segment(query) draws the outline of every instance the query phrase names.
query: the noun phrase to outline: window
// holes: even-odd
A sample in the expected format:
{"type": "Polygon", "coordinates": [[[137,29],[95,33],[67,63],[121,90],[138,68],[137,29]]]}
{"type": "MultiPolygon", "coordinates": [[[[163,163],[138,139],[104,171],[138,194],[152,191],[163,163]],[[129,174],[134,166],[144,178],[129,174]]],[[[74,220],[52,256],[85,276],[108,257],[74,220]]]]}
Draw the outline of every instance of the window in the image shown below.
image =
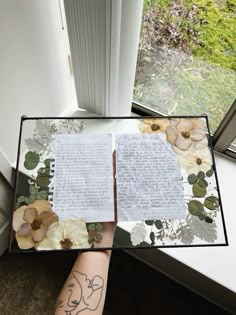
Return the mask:
{"type": "Polygon", "coordinates": [[[152,109],[163,115],[196,115],[207,114],[209,118],[211,131],[217,131],[214,141],[219,151],[225,152],[236,135],[236,119],[230,130],[224,125],[219,127],[223,119],[227,125],[229,121],[229,115],[235,115],[232,104],[235,98],[236,76],[236,2],[231,0],[225,1],[202,0],[195,1],[144,0],[144,6],[139,47],[135,84],[133,97],[134,101],[133,110],[144,111],[147,115],[152,109]],[[219,145],[223,129],[225,138],[221,138],[221,145],[219,145]],[[223,118],[227,116],[227,122],[223,118]]]}
{"type": "Polygon", "coordinates": [[[236,133],[236,101],[235,101],[225,116],[220,125],[213,136],[213,144],[216,150],[223,152],[231,156],[236,158],[236,139],[235,141],[236,133]]]}

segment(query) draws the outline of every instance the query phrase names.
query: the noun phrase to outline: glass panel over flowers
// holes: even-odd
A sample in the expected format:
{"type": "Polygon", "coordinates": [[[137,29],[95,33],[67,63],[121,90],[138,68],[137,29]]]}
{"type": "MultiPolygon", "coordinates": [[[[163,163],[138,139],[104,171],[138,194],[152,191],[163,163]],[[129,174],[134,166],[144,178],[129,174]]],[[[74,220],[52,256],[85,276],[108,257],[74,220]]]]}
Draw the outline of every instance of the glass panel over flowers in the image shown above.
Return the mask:
{"type": "Polygon", "coordinates": [[[125,230],[130,237],[121,245],[116,243],[116,247],[123,248],[227,245],[227,241],[216,173],[212,151],[209,141],[207,116],[197,117],[139,118],[135,117],[119,118],[22,118],[16,177],[15,195],[10,246],[11,251],[33,251],[56,250],[112,248],[112,234],[106,233],[117,225],[115,236],[125,230]]]}

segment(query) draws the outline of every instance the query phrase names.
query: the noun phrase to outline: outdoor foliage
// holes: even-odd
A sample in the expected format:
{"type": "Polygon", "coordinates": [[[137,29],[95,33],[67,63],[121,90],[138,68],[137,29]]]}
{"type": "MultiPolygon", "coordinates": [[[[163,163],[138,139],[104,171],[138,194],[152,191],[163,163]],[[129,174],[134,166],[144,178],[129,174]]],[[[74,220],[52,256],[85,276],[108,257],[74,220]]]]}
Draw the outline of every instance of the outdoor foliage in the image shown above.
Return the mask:
{"type": "Polygon", "coordinates": [[[234,91],[236,83],[236,5],[235,1],[205,0],[191,1],[145,0],[137,69],[134,93],[134,97],[140,102],[151,106],[166,114],[201,114],[205,113],[209,115],[212,129],[216,129],[220,121],[232,103],[235,97],[234,91]]]}

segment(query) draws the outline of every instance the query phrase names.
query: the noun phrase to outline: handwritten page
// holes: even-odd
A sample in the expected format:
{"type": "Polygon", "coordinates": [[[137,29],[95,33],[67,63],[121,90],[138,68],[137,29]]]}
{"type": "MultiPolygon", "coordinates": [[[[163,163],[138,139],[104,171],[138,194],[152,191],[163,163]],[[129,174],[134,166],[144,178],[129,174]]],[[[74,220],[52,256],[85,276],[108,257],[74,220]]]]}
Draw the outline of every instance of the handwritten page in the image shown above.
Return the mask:
{"type": "Polygon", "coordinates": [[[159,219],[181,219],[185,218],[185,207],[183,195],[182,176],[174,153],[167,143],[162,140],[158,134],[127,134],[116,136],[116,171],[117,195],[118,221],[133,220],[133,221],[159,219]]]}
{"type": "Polygon", "coordinates": [[[69,218],[82,219],[88,222],[97,222],[114,221],[114,201],[113,186],[112,151],[112,135],[85,135],[59,134],[54,136],[55,166],[53,176],[53,209],[58,215],[60,219],[67,219],[69,218]]]}

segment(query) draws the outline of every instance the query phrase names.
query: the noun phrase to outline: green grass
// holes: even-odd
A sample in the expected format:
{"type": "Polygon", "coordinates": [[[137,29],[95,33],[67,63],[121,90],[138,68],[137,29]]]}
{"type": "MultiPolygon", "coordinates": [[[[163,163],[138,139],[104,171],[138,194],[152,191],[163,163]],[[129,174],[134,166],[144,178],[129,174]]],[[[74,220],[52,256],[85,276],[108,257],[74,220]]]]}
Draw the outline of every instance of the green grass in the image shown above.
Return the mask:
{"type": "Polygon", "coordinates": [[[236,70],[236,0],[231,0],[224,1],[218,0],[205,0],[191,1],[193,0],[182,1],[182,5],[183,9],[191,8],[193,5],[197,7],[197,15],[199,22],[195,24],[186,17],[173,15],[170,9],[174,2],[175,1],[163,0],[144,0],[144,15],[150,8],[159,8],[164,9],[158,19],[160,19],[167,23],[174,23],[177,29],[186,41],[189,48],[194,56],[199,57],[210,62],[216,63],[226,68],[236,70]],[[196,40],[193,40],[193,35],[188,33],[188,30],[193,30],[197,32],[197,38],[200,44],[196,43],[196,40]]]}

